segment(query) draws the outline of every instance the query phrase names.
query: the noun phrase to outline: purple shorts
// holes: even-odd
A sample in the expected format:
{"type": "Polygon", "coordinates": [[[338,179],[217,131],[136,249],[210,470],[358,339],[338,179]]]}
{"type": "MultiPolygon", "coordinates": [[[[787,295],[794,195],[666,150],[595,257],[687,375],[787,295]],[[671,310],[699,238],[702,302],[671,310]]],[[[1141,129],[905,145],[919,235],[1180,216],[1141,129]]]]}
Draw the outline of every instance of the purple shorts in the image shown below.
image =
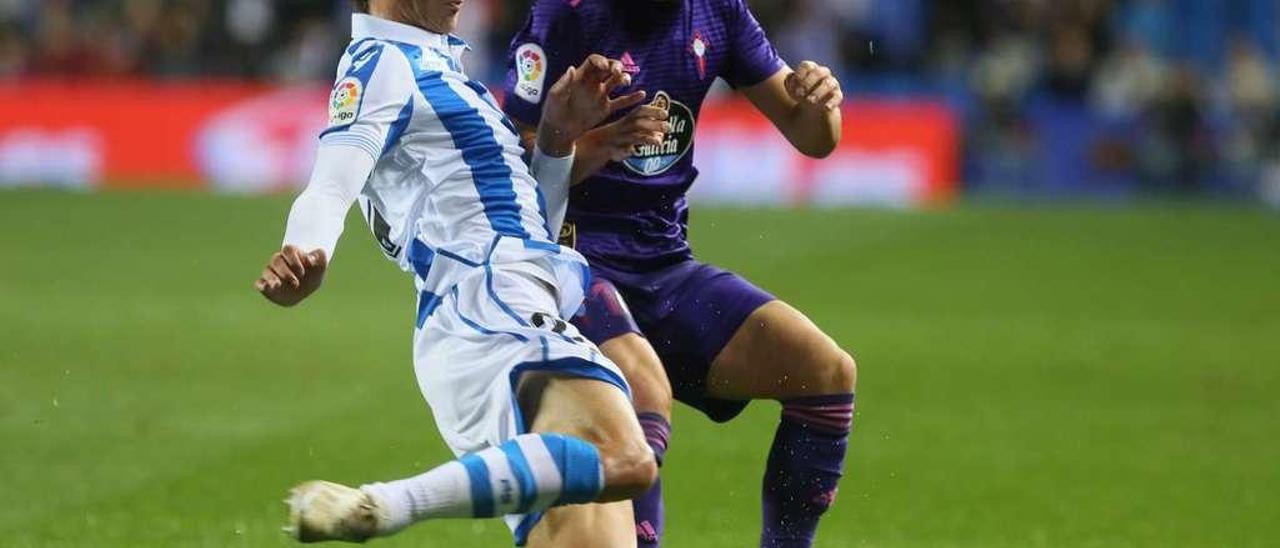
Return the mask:
{"type": "Polygon", "coordinates": [[[584,307],[572,321],[586,337],[598,345],[629,332],[644,335],[656,351],[668,375],[676,399],[703,412],[714,421],[725,422],[740,414],[749,402],[717,399],[706,396],[707,377],[711,364],[752,312],[776,298],[734,273],[706,264],[691,260],[646,273],[630,273],[592,266],[593,277],[584,307]]]}

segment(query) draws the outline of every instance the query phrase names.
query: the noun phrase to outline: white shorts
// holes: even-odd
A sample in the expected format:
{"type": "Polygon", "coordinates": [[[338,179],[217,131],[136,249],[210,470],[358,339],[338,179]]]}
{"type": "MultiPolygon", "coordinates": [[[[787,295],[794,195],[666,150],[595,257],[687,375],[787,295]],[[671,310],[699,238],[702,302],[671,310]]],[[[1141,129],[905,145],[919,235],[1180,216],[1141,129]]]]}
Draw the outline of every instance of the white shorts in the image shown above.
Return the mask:
{"type": "Polygon", "coordinates": [[[428,294],[424,297],[435,302],[419,303],[420,313],[427,315],[414,335],[414,367],[421,391],[432,410],[438,428],[445,442],[458,455],[495,446],[528,431],[515,400],[515,385],[523,372],[542,371],[595,379],[615,385],[628,394],[630,390],[619,369],[560,314],[549,272],[524,263],[478,267],[465,275],[443,295],[433,298],[428,294]]]}

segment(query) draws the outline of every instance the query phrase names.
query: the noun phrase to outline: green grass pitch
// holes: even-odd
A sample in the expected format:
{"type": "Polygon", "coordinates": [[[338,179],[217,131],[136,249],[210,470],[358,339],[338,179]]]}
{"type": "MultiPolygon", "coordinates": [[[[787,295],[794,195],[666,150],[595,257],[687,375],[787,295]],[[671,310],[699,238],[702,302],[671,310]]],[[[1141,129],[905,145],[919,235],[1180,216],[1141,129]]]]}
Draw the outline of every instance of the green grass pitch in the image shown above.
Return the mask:
{"type": "MultiPolygon", "coordinates": [[[[1277,546],[1280,537],[1280,216],[1253,210],[1183,205],[1129,209],[1076,206],[1059,209],[971,206],[932,212],[695,210],[693,240],[703,259],[738,270],[806,312],[859,358],[859,414],[840,498],[821,529],[820,547],[1277,546]]],[[[411,280],[380,258],[362,223],[353,216],[324,290],[297,310],[277,310],[252,292],[251,282],[281,236],[288,199],[128,193],[96,195],[11,190],[0,195],[0,546],[284,546],[282,496],[292,483],[311,478],[358,482],[413,474],[447,457],[413,379],[409,347],[414,307],[411,280]]],[[[758,533],[758,480],[777,415],[777,404],[760,403],[731,425],[719,426],[679,409],[665,477],[672,548],[748,547],[758,533]]],[[[376,546],[507,546],[510,536],[499,521],[427,523],[376,546]]]]}

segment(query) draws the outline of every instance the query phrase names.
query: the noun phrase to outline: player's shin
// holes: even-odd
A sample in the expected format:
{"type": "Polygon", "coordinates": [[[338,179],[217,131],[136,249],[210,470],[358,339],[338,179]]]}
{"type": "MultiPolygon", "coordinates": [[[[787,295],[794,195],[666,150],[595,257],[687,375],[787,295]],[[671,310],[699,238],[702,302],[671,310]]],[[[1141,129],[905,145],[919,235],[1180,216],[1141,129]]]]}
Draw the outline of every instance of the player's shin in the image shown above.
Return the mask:
{"type": "Polygon", "coordinates": [[[383,483],[365,485],[360,488],[373,496],[383,515],[378,534],[390,534],[418,521],[440,518],[483,518],[532,512],[560,505],[593,502],[603,489],[603,471],[599,452],[593,445],[577,438],[558,434],[529,434],[516,437],[498,446],[470,454],[415,477],[383,483]]]}
{"type": "MultiPolygon", "coordinates": [[[[652,548],[660,546],[664,525],[664,509],[661,481],[659,477],[647,492],[633,501],[638,547],[643,548],[652,548]]],[[[648,444],[653,451],[659,466],[663,463],[671,430],[670,422],[659,413],[639,413],[638,418],[648,444]]]]}
{"type": "Polygon", "coordinates": [[[783,413],[768,460],[762,491],[764,520],[761,541],[761,548],[807,548],[812,546],[820,518],[835,501],[838,483],[842,475],[854,410],[854,394],[798,398],[783,401],[783,413]]]}

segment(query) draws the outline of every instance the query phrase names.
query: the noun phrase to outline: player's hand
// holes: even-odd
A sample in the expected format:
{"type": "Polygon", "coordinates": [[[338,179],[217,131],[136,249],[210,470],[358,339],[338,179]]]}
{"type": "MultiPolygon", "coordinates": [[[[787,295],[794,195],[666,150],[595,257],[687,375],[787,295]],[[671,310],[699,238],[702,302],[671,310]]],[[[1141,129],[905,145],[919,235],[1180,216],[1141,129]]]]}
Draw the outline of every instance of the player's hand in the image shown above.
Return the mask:
{"type": "Polygon", "coordinates": [[[621,161],[633,155],[637,146],[646,145],[661,145],[667,133],[672,129],[668,122],[669,114],[667,110],[653,105],[644,105],[633,110],[619,120],[591,131],[586,137],[592,146],[597,147],[613,161],[621,161]]]}
{"type": "Polygon", "coordinates": [[[785,84],[788,94],[803,107],[820,109],[830,111],[838,108],[843,101],[843,96],[840,83],[834,76],[829,68],[818,64],[812,61],[802,61],[793,73],[787,76],[785,84]]]}
{"type": "Polygon", "coordinates": [[[573,151],[573,143],[616,111],[637,105],[645,99],[645,92],[639,91],[616,98],[610,97],[617,88],[630,85],[632,77],[624,71],[621,61],[607,59],[601,55],[592,54],[578,67],[570,67],[562,77],[549,89],[538,136],[539,147],[546,153],[553,156],[566,156],[573,151]]]}
{"type": "Polygon", "coordinates": [[[319,249],[306,253],[291,245],[286,245],[280,251],[273,254],[258,280],[254,284],[255,289],[275,304],[288,307],[296,305],[318,289],[322,282],[327,266],[327,259],[324,251],[319,249]]]}

